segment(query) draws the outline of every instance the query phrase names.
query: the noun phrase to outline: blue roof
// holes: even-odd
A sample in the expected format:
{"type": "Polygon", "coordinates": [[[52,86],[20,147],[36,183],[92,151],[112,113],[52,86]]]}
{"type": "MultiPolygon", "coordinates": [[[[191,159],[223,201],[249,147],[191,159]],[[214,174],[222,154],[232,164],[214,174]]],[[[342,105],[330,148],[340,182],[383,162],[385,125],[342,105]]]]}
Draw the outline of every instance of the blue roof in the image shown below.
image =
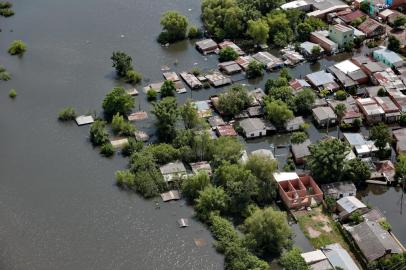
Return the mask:
{"type": "Polygon", "coordinates": [[[382,48],[375,51],[374,50],[374,54],[376,54],[380,55],[392,64],[398,62],[403,61],[403,59],[396,53],[384,47],[382,47],[382,48]]]}

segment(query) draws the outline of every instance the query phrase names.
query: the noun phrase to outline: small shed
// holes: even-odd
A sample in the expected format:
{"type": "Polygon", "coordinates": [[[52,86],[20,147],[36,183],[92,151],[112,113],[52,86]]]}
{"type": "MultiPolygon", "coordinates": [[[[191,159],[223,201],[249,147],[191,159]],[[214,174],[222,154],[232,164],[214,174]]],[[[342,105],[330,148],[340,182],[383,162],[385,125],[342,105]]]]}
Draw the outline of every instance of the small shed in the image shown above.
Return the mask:
{"type": "Polygon", "coordinates": [[[214,72],[211,74],[209,74],[205,76],[209,82],[212,86],[217,87],[218,87],[233,83],[232,82],[232,80],[228,77],[218,72],[214,72]]]}
{"type": "Polygon", "coordinates": [[[226,61],[228,62],[223,62],[218,65],[220,70],[229,75],[241,72],[242,70],[242,68],[236,63],[238,62],[232,61],[226,61]]]}
{"type": "Polygon", "coordinates": [[[218,126],[216,128],[216,132],[218,135],[219,136],[237,136],[237,134],[233,126],[229,124],[228,125],[218,126]]]}
{"type": "Polygon", "coordinates": [[[218,46],[216,42],[214,40],[210,39],[204,39],[206,40],[202,40],[195,43],[195,45],[198,51],[205,55],[210,53],[214,53],[218,48],[218,46]]]}
{"type": "Polygon", "coordinates": [[[286,132],[287,131],[296,131],[300,129],[301,127],[305,122],[302,116],[297,116],[299,117],[295,117],[292,119],[287,121],[285,125],[286,132]]]}
{"type": "Polygon", "coordinates": [[[177,72],[173,72],[167,71],[169,72],[165,72],[164,71],[163,76],[165,79],[166,80],[172,81],[174,82],[179,81],[179,78],[177,74],[175,73],[177,72]]]}
{"type": "Polygon", "coordinates": [[[311,155],[309,148],[310,144],[311,146],[311,141],[308,139],[302,143],[296,144],[292,144],[291,149],[292,155],[294,160],[296,164],[300,165],[305,163],[305,159],[311,155]]]}
{"type": "Polygon", "coordinates": [[[267,132],[265,124],[263,120],[259,118],[246,118],[248,119],[240,120],[239,124],[243,131],[245,137],[248,138],[255,138],[263,136],[265,136],[267,132]]]}
{"type": "Polygon", "coordinates": [[[149,136],[146,132],[142,131],[136,131],[135,130],[134,135],[137,141],[140,141],[145,142],[149,140],[149,136]]]}
{"type": "Polygon", "coordinates": [[[337,200],[344,197],[351,196],[355,196],[357,190],[355,186],[352,182],[346,181],[348,182],[336,182],[322,185],[321,188],[323,191],[325,196],[328,196],[333,198],[337,200]]]}
{"type": "Polygon", "coordinates": [[[78,126],[86,125],[90,124],[94,122],[94,118],[90,115],[83,115],[76,117],[76,119],[75,120],[78,126]]]}
{"type": "Polygon", "coordinates": [[[191,89],[198,89],[202,87],[202,85],[201,81],[197,78],[193,74],[185,72],[181,72],[180,75],[181,77],[191,89]]]}
{"type": "Polygon", "coordinates": [[[344,220],[348,218],[352,213],[356,211],[360,212],[360,214],[366,213],[368,210],[367,206],[359,200],[354,196],[348,196],[340,199],[336,202],[338,213],[339,211],[339,216],[341,220],[344,220]]]}
{"type": "Polygon", "coordinates": [[[180,199],[180,195],[179,191],[175,190],[170,190],[170,191],[160,194],[161,197],[164,202],[170,201],[173,200],[178,200],[180,199]]]}

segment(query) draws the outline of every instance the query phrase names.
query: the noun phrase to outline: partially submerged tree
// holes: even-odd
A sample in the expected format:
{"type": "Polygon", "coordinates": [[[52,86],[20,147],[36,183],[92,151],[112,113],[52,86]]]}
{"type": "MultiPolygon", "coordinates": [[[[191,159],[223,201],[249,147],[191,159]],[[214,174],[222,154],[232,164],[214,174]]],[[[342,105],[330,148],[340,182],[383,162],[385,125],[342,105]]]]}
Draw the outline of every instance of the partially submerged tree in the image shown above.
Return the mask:
{"type": "Polygon", "coordinates": [[[102,106],[107,117],[111,117],[116,114],[118,113],[121,115],[128,115],[135,106],[135,102],[133,98],[126,92],[124,88],[120,87],[116,87],[111,90],[111,92],[107,94],[103,102],[102,106]]]}
{"type": "Polygon", "coordinates": [[[229,116],[233,116],[239,113],[250,105],[251,101],[248,91],[244,86],[240,85],[236,85],[227,89],[225,93],[220,94],[218,106],[220,111],[229,116]]]}
{"type": "Polygon", "coordinates": [[[125,53],[121,51],[115,51],[117,52],[113,52],[111,59],[113,63],[113,66],[116,70],[117,75],[120,77],[125,77],[130,70],[132,70],[132,58],[128,55],[125,53]]]}
{"type": "Polygon", "coordinates": [[[176,41],[185,39],[187,31],[188,26],[188,22],[187,18],[176,11],[171,10],[167,11],[162,15],[160,23],[163,28],[163,30],[159,36],[157,40],[161,43],[171,43],[176,41]]]}
{"type": "Polygon", "coordinates": [[[27,48],[27,45],[21,40],[14,40],[11,44],[8,50],[8,53],[12,55],[22,55],[26,52],[27,48]]]}
{"type": "Polygon", "coordinates": [[[98,146],[108,142],[109,138],[106,128],[106,122],[101,120],[97,120],[91,125],[90,130],[90,139],[93,144],[94,145],[98,146]]]}
{"type": "Polygon", "coordinates": [[[189,202],[193,202],[199,195],[199,192],[203,190],[208,186],[210,185],[210,179],[207,173],[205,172],[200,172],[196,175],[194,175],[189,177],[182,182],[181,191],[182,189],[182,195],[186,197],[186,198],[189,202]]]}
{"type": "Polygon", "coordinates": [[[156,124],[157,128],[158,135],[160,140],[166,142],[171,142],[175,136],[176,132],[175,126],[179,116],[179,112],[177,106],[176,99],[172,97],[167,97],[158,102],[153,104],[153,108],[152,112],[155,116],[157,120],[156,124]]]}
{"type": "Polygon", "coordinates": [[[199,192],[199,195],[195,202],[196,202],[195,207],[198,217],[203,221],[207,221],[212,213],[218,215],[222,213],[227,210],[229,200],[228,196],[222,187],[216,187],[209,185],[199,192]]]}
{"type": "Polygon", "coordinates": [[[372,141],[373,140],[374,140],[374,144],[378,149],[378,154],[381,158],[385,156],[386,154],[386,147],[391,144],[392,140],[390,132],[387,126],[383,123],[379,123],[379,124],[372,127],[370,131],[372,141]]]}
{"type": "Polygon", "coordinates": [[[263,64],[259,62],[254,60],[255,61],[250,62],[248,66],[246,71],[246,75],[248,79],[253,79],[258,77],[262,77],[263,75],[263,68],[264,68],[263,64]]]}
{"type": "Polygon", "coordinates": [[[66,121],[75,120],[76,116],[76,113],[74,108],[70,107],[67,107],[59,111],[58,115],[58,119],[61,121],[66,121]]]}
{"type": "Polygon", "coordinates": [[[278,128],[283,128],[287,121],[293,118],[294,116],[293,112],[290,110],[287,104],[280,100],[275,100],[273,101],[266,101],[265,104],[265,114],[266,118],[270,121],[278,128]]]}
{"type": "Polygon", "coordinates": [[[187,100],[184,105],[180,108],[180,114],[186,129],[192,129],[196,127],[200,124],[200,121],[197,109],[196,108],[190,100],[187,100]]]}
{"type": "Polygon", "coordinates": [[[161,98],[172,96],[175,96],[176,90],[175,83],[173,81],[169,80],[165,80],[160,89],[161,98]]]}
{"type": "Polygon", "coordinates": [[[227,47],[222,49],[221,49],[219,53],[219,61],[221,62],[232,61],[237,59],[238,58],[238,54],[233,48],[227,47]]]}

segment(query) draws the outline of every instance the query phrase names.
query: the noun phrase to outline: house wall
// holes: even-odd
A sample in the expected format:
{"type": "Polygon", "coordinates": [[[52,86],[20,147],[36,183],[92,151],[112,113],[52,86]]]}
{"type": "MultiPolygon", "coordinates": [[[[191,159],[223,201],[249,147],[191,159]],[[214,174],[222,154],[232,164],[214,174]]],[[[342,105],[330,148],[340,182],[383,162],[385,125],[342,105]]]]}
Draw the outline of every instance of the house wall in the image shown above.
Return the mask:
{"type": "Polygon", "coordinates": [[[344,32],[337,30],[334,26],[330,26],[329,33],[329,38],[333,41],[338,44],[339,48],[341,48],[345,46],[347,44],[353,41],[354,37],[353,31],[348,31],[344,32]]]}
{"type": "Polygon", "coordinates": [[[282,199],[285,204],[289,209],[305,207],[310,207],[313,197],[317,202],[321,202],[323,199],[323,193],[316,183],[314,181],[311,176],[303,176],[293,180],[287,181],[279,182],[279,193],[282,199]]]}
{"type": "Polygon", "coordinates": [[[266,129],[262,129],[260,130],[256,130],[253,132],[248,133],[244,131],[244,133],[247,139],[248,138],[253,138],[257,137],[266,136],[266,129]]]}
{"type": "Polygon", "coordinates": [[[337,47],[324,41],[323,39],[318,37],[317,35],[311,34],[310,37],[310,42],[311,42],[315,43],[319,45],[326,51],[330,53],[335,53],[338,49],[337,47]]]}

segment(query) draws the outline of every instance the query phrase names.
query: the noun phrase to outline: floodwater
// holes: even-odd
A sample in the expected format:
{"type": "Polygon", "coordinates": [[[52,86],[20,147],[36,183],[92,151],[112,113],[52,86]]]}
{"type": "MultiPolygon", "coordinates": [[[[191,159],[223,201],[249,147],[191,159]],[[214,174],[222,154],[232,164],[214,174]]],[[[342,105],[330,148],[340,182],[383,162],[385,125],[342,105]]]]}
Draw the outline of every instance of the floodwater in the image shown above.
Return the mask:
{"type": "MultiPolygon", "coordinates": [[[[169,9],[180,10],[193,24],[200,25],[200,0],[125,0],[115,1],[101,0],[73,1],[37,0],[14,0],[16,15],[10,18],[0,18],[0,64],[5,66],[14,77],[8,82],[0,82],[0,200],[0,269],[223,269],[223,257],[214,250],[210,234],[204,226],[193,219],[193,209],[180,202],[161,204],[157,210],[154,201],[147,201],[135,194],[121,191],[114,184],[114,171],[125,168],[127,161],[118,155],[111,159],[102,158],[88,141],[88,127],[78,127],[74,124],[64,124],[57,121],[57,113],[61,107],[72,106],[80,113],[101,112],[101,103],[106,93],[121,82],[116,81],[110,59],[112,51],[123,50],[133,57],[134,67],[144,75],[144,84],[162,81],[161,66],[166,64],[178,73],[196,66],[204,70],[214,69],[218,63],[216,55],[202,56],[194,49],[193,42],[185,41],[165,48],[156,43],[155,39],[160,30],[159,19],[161,13],[169,9]],[[8,45],[14,39],[23,39],[28,45],[28,52],[22,58],[9,56],[6,52],[8,45]],[[192,220],[189,228],[179,229],[175,221],[185,216],[192,220]],[[8,99],[7,93],[13,87],[19,93],[15,100],[8,99]],[[195,240],[204,244],[196,247],[195,240]]],[[[326,67],[347,55],[325,58],[317,64],[304,64],[292,69],[292,75],[299,77],[326,67]]],[[[288,144],[288,135],[277,135],[272,137],[247,142],[248,152],[261,148],[268,148],[271,143],[275,145],[288,144]]],[[[211,88],[178,95],[180,104],[188,98],[202,100],[223,90],[211,88]]],[[[405,242],[406,234],[395,223],[399,215],[387,215],[401,241],[405,242]]],[[[306,251],[311,247],[296,228],[295,242],[306,251]]],[[[264,79],[246,83],[250,88],[263,87],[266,78],[278,76],[273,73],[264,75],[264,79]]],[[[137,108],[149,111],[150,106],[142,92],[137,99],[137,108]]],[[[137,128],[153,133],[153,120],[137,123],[137,128]]],[[[275,153],[283,165],[287,149],[278,148],[275,153]]],[[[312,140],[317,141],[322,134],[312,126],[310,131],[312,140]]],[[[391,201],[382,202],[381,210],[391,209],[391,201]]],[[[378,196],[367,195],[372,200],[379,201],[378,196]]]]}

